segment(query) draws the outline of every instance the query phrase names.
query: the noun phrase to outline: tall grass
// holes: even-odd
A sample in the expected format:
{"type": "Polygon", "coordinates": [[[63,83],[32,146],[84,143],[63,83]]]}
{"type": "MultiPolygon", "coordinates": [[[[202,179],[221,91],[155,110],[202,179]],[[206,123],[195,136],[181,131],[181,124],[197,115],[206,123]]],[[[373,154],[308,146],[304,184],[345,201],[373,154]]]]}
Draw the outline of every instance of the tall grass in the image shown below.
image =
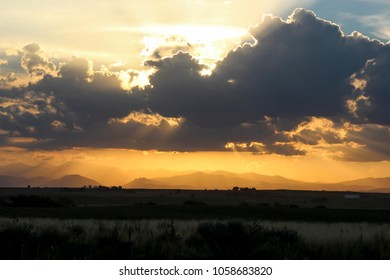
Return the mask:
{"type": "Polygon", "coordinates": [[[171,220],[71,220],[47,219],[15,219],[1,218],[0,223],[0,259],[390,259],[390,224],[350,223],[326,223],[249,221],[193,220],[195,221],[171,220]]]}

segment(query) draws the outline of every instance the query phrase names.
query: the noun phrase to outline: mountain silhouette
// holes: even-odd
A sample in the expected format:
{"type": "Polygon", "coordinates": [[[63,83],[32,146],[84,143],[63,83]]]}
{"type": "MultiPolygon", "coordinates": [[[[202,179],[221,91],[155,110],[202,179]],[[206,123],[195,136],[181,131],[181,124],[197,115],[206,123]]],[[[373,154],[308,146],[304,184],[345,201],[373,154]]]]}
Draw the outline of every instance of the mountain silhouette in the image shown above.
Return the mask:
{"type": "Polygon", "coordinates": [[[175,171],[163,169],[154,169],[150,170],[144,169],[129,169],[104,165],[104,164],[95,163],[91,162],[87,163],[80,161],[69,161],[59,165],[55,165],[48,163],[42,163],[32,166],[21,163],[14,163],[6,165],[0,165],[0,175],[5,175],[19,177],[47,177],[50,181],[67,175],[76,174],[92,179],[105,185],[121,185],[131,180],[141,177],[154,177],[171,176],[181,174],[187,174],[194,171],[175,171]]]}
{"type": "Polygon", "coordinates": [[[180,175],[167,177],[159,177],[150,179],[144,178],[140,178],[132,181],[123,186],[127,188],[142,188],[146,186],[149,188],[159,187],[159,185],[171,188],[176,188],[183,187],[187,189],[230,189],[234,186],[263,189],[311,189],[314,184],[301,182],[295,180],[291,180],[280,176],[269,176],[252,173],[245,173],[241,174],[222,171],[217,171],[215,172],[196,172],[184,175],[180,175]]]}
{"type": "Polygon", "coordinates": [[[365,178],[356,180],[348,181],[341,182],[341,184],[349,185],[362,186],[369,186],[379,188],[383,188],[390,187],[390,177],[377,178],[373,178],[371,177],[369,178],[365,178]]]}
{"type": "Polygon", "coordinates": [[[100,181],[105,185],[121,185],[125,188],[176,189],[230,189],[235,186],[269,190],[275,189],[308,190],[346,191],[381,192],[389,192],[390,188],[390,177],[378,178],[364,178],[356,180],[345,181],[337,183],[317,183],[303,182],[286,178],[281,176],[271,176],[254,173],[236,173],[224,171],[176,171],[160,169],[156,170],[129,170],[96,164],[88,164],[77,162],[68,162],[61,165],[54,165],[47,163],[43,163],[33,166],[28,165],[21,163],[14,163],[0,166],[0,187],[25,187],[29,185],[33,186],[56,187],[81,187],[85,185],[101,185],[100,181]]]}
{"type": "Polygon", "coordinates": [[[52,180],[45,183],[44,182],[44,186],[51,187],[66,187],[73,188],[87,186],[91,185],[92,186],[96,186],[101,185],[100,183],[94,180],[90,179],[86,177],[75,174],[71,174],[73,175],[67,175],[58,179],[52,180]]]}
{"type": "Polygon", "coordinates": [[[145,178],[136,179],[124,185],[125,188],[163,188],[202,189],[230,189],[235,186],[243,188],[253,188],[267,190],[281,189],[298,190],[309,190],[348,191],[356,191],[369,192],[375,190],[381,192],[387,192],[386,186],[390,188],[390,178],[369,178],[339,183],[310,183],[293,180],[280,176],[272,176],[262,175],[255,173],[235,173],[223,171],[217,171],[215,172],[194,172],[189,174],[165,177],[158,177],[149,179],[145,178]]]}

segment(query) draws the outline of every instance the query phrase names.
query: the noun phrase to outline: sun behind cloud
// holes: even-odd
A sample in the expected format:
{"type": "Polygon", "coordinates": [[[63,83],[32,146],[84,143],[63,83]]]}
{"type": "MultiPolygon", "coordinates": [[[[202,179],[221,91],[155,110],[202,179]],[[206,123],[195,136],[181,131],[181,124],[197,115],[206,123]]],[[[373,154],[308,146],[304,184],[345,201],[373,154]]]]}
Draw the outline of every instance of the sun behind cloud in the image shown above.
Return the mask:
{"type": "MultiPolygon", "coordinates": [[[[168,166],[173,169],[218,169],[261,172],[274,175],[273,167],[283,174],[302,178],[299,168],[324,165],[331,176],[328,181],[335,180],[339,173],[333,166],[338,166],[349,179],[363,166],[381,167],[381,161],[389,163],[390,151],[387,141],[390,136],[389,100],[387,92],[390,60],[388,45],[357,32],[345,33],[339,24],[322,18],[310,10],[299,8],[284,16],[265,15],[243,27],[238,22],[245,22],[241,12],[249,8],[234,1],[201,1],[194,3],[175,3],[182,13],[161,23],[162,15],[170,15],[175,10],[166,8],[159,14],[154,9],[144,21],[134,20],[138,24],[130,25],[129,20],[102,18],[98,25],[94,20],[79,30],[82,34],[91,34],[80,39],[85,47],[82,52],[69,55],[53,52],[54,45],[47,47],[39,41],[0,50],[0,145],[3,161],[29,161],[31,153],[38,152],[45,155],[57,155],[56,159],[66,160],[65,154],[81,150],[88,154],[102,152],[105,159],[113,158],[127,166],[118,154],[131,151],[128,161],[133,157],[142,162],[144,167],[153,168],[168,166]],[[134,49],[126,53],[133,61],[118,51],[118,56],[107,56],[105,61],[92,55],[93,51],[106,50],[113,55],[115,47],[128,48],[133,41],[134,49]],[[237,17],[225,18],[237,7],[237,17]],[[194,21],[195,11],[205,12],[194,21]],[[97,33],[105,43],[97,45],[97,33]],[[216,16],[206,18],[205,14],[216,16]]],[[[306,179],[322,179],[326,176],[313,171],[306,179]]],[[[35,158],[39,161],[53,161],[51,156],[35,158]]],[[[99,9],[114,7],[100,3],[99,9]]],[[[63,28],[52,32],[62,34],[63,28]]],[[[169,1],[168,7],[176,7],[169,1]]]]}
{"type": "Polygon", "coordinates": [[[152,57],[160,58],[166,56],[170,56],[176,53],[180,50],[188,52],[199,59],[203,63],[211,65],[216,61],[223,58],[230,49],[238,45],[242,42],[242,38],[249,35],[246,29],[229,26],[207,25],[175,25],[167,26],[159,25],[157,26],[151,26],[141,27],[140,31],[147,34],[144,38],[145,47],[141,54],[147,58],[152,57]]]}

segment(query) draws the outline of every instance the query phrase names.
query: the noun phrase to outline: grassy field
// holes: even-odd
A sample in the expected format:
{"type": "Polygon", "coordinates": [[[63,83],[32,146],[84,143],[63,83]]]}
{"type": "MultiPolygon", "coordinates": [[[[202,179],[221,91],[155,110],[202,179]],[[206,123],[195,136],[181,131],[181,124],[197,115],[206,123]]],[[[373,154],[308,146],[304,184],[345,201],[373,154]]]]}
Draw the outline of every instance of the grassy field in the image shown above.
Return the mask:
{"type": "Polygon", "coordinates": [[[344,197],[350,193],[336,192],[280,191],[195,191],[169,190],[125,190],[95,189],[0,189],[0,217],[23,217],[77,219],[164,219],[168,218],[175,219],[250,219],[322,222],[390,222],[390,194],[359,193],[359,199],[348,199],[344,197]]]}
{"type": "Polygon", "coordinates": [[[221,220],[126,220],[69,220],[47,219],[15,219],[1,218],[0,223],[0,244],[2,248],[0,255],[0,259],[390,259],[390,224],[342,223],[323,223],[221,220]]]}
{"type": "Polygon", "coordinates": [[[252,190],[240,191],[206,190],[202,191],[196,190],[137,190],[125,189],[121,190],[103,189],[85,189],[81,188],[75,189],[63,188],[33,188],[29,189],[23,188],[0,188],[0,202],[6,198],[18,196],[18,195],[48,197],[57,200],[62,198],[66,198],[72,200],[76,206],[120,206],[140,204],[177,205],[181,205],[187,201],[199,202],[208,205],[214,205],[235,206],[241,204],[271,206],[277,205],[282,206],[297,206],[303,208],[312,208],[321,206],[332,209],[371,209],[390,210],[390,194],[380,193],[361,193],[339,192],[314,191],[264,190],[250,191],[252,190]],[[360,199],[349,199],[345,196],[352,195],[350,194],[358,195],[360,199]]]}
{"type": "Polygon", "coordinates": [[[345,193],[329,192],[259,191],[190,191],[168,190],[46,189],[0,189],[0,233],[1,259],[217,259],[390,259],[390,196],[386,194],[359,194],[359,198],[347,199],[345,193]]]}
{"type": "Polygon", "coordinates": [[[233,219],[254,220],[259,219],[263,220],[282,221],[334,222],[363,222],[390,223],[390,211],[382,210],[355,210],[311,208],[265,207],[247,206],[219,206],[197,205],[141,205],[137,206],[95,206],[73,207],[46,208],[34,207],[0,207],[0,216],[4,217],[23,218],[45,218],[78,219],[117,219],[121,220],[126,219],[176,219],[184,220],[197,219],[233,219]]]}

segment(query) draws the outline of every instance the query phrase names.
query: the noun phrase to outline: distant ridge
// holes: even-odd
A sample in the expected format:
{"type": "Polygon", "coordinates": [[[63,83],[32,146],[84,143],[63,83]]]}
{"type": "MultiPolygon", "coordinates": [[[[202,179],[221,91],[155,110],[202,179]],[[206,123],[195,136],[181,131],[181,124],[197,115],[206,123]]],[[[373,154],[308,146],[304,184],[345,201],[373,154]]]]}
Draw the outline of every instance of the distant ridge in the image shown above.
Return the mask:
{"type": "Polygon", "coordinates": [[[165,185],[161,182],[143,177],[144,178],[138,178],[124,185],[123,187],[128,188],[156,188],[160,186],[165,185]]]}
{"type": "Polygon", "coordinates": [[[378,193],[390,193],[390,188],[380,188],[376,189],[373,189],[369,192],[378,193]]]}
{"type": "Polygon", "coordinates": [[[230,189],[234,186],[263,189],[309,189],[313,187],[313,184],[292,180],[279,176],[269,176],[252,173],[245,173],[241,174],[222,171],[217,171],[215,172],[196,172],[184,175],[180,175],[167,177],[161,177],[149,179],[145,178],[138,178],[124,185],[125,188],[143,188],[146,186],[149,188],[173,188],[196,189],[230,189]]]}
{"type": "Polygon", "coordinates": [[[49,182],[44,183],[44,186],[51,187],[66,187],[73,188],[87,186],[91,185],[92,186],[97,186],[101,185],[100,183],[96,181],[86,177],[75,174],[71,174],[73,175],[67,175],[58,179],[49,181],[49,182]]]}
{"type": "Polygon", "coordinates": [[[358,180],[346,181],[340,183],[343,184],[348,185],[363,186],[370,186],[378,188],[390,188],[390,177],[375,178],[369,177],[370,178],[356,179],[358,180]]]}
{"type": "Polygon", "coordinates": [[[45,177],[31,177],[33,178],[25,177],[20,177],[4,175],[0,175],[0,187],[4,188],[7,187],[25,187],[29,186],[34,187],[67,187],[71,188],[87,186],[91,185],[96,186],[101,185],[100,183],[94,180],[79,175],[73,174],[74,175],[69,175],[62,177],[58,179],[52,180],[45,177]]]}
{"type": "Polygon", "coordinates": [[[161,169],[154,169],[150,170],[142,169],[127,169],[119,167],[108,166],[97,163],[88,163],[88,164],[78,161],[69,161],[59,165],[55,165],[45,162],[34,165],[28,165],[20,162],[3,165],[0,165],[0,175],[5,175],[19,177],[26,177],[30,178],[37,177],[46,177],[47,181],[57,179],[64,176],[75,174],[86,177],[106,185],[121,185],[133,179],[141,177],[154,177],[171,176],[181,174],[186,174],[193,173],[193,171],[176,171],[161,169]]]}
{"type": "Polygon", "coordinates": [[[390,178],[368,178],[338,183],[310,183],[293,180],[279,176],[272,176],[262,175],[255,173],[235,173],[223,171],[217,171],[213,172],[194,172],[189,174],[165,177],[149,178],[138,178],[124,185],[125,188],[166,188],[175,189],[179,188],[186,189],[230,189],[234,186],[253,188],[265,190],[275,190],[279,189],[298,190],[310,190],[317,191],[321,190],[334,191],[343,191],[370,192],[374,190],[380,192],[389,192],[390,188],[390,178]]]}
{"type": "Polygon", "coordinates": [[[29,185],[33,187],[78,187],[103,185],[120,185],[125,188],[138,189],[230,189],[235,186],[268,190],[284,189],[291,190],[313,190],[371,192],[390,192],[390,177],[376,178],[365,178],[335,183],[314,183],[297,181],[280,176],[272,176],[253,173],[236,173],[225,171],[183,171],[161,170],[151,170],[149,174],[147,170],[127,170],[95,164],[87,165],[80,162],[67,162],[58,166],[47,163],[43,163],[33,166],[20,163],[14,163],[6,165],[0,165],[0,187],[25,187],[29,185]]]}

